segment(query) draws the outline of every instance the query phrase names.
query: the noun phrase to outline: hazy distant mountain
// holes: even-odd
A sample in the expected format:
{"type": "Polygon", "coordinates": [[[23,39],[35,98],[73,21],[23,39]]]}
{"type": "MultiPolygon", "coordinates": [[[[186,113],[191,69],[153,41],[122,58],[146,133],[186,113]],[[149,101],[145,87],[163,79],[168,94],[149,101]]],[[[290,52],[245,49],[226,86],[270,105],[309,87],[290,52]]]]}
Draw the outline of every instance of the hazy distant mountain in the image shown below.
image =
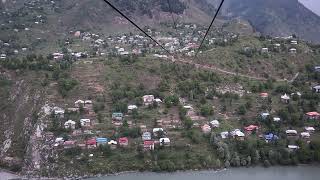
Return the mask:
{"type": "Polygon", "coordinates": [[[301,2],[304,6],[308,8],[314,12],[318,15],[320,16],[320,1],[318,0],[299,0],[299,2],[301,2]]]}
{"type": "MultiPolygon", "coordinates": [[[[307,8],[297,0],[231,0],[227,0],[224,6],[222,14],[228,17],[240,17],[248,20],[256,29],[256,30],[265,34],[268,34],[276,36],[283,36],[293,34],[299,35],[298,36],[307,40],[320,42],[320,38],[319,34],[320,30],[320,17],[307,8]]],[[[221,1],[219,0],[207,0],[215,5],[216,5],[221,1]]]]}

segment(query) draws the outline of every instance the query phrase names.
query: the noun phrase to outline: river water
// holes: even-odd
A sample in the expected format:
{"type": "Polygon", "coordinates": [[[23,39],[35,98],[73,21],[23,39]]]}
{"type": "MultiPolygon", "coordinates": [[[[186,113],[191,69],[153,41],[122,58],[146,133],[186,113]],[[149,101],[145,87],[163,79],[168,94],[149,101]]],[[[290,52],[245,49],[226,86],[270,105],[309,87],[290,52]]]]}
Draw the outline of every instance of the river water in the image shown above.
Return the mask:
{"type": "MultiPolygon", "coordinates": [[[[280,167],[275,167],[265,168],[261,167],[247,168],[234,168],[226,170],[216,171],[193,171],[170,173],[129,173],[116,176],[108,176],[95,178],[91,178],[88,180],[257,180],[255,179],[262,180],[320,180],[320,166],[308,166],[286,167],[280,167]]],[[[13,178],[17,178],[17,175],[11,175],[5,172],[0,172],[0,180],[7,180],[13,178]]]]}
{"type": "Polygon", "coordinates": [[[188,172],[166,173],[134,173],[124,174],[117,176],[109,176],[96,178],[92,178],[89,180],[256,180],[254,179],[263,180],[320,180],[320,166],[309,166],[287,167],[278,167],[274,167],[266,168],[261,167],[247,168],[235,168],[226,170],[218,171],[202,171],[188,172]]]}

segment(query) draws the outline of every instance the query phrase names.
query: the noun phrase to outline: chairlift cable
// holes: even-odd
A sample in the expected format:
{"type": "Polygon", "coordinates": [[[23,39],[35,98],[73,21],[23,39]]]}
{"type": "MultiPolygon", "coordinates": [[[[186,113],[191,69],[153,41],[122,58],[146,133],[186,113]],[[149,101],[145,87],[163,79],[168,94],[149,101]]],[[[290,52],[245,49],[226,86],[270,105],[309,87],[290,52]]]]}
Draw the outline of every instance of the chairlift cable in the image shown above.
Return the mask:
{"type": "Polygon", "coordinates": [[[158,45],[170,55],[172,54],[165,48],[156,40],[148,34],[141,28],[129,18],[118,9],[112,4],[107,0],[103,0],[103,1],[116,11],[127,20],[138,29],[146,36],[149,38],[158,45]]]}
{"type": "Polygon", "coordinates": [[[195,55],[196,58],[197,56],[200,51],[201,47],[202,47],[207,35],[208,35],[209,32],[219,12],[220,11],[223,4],[225,0],[222,0],[212,20],[209,27],[208,28],[204,37],[202,40],[202,41],[195,55]]]}

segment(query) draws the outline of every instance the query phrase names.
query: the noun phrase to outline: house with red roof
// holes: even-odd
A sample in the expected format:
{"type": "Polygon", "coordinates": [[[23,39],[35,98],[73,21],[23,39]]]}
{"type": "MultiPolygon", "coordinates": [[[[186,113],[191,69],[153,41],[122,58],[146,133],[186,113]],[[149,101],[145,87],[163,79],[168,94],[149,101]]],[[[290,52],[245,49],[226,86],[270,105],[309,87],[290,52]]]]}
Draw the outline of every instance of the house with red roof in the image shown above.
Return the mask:
{"type": "Polygon", "coordinates": [[[244,128],[244,129],[246,133],[247,134],[251,134],[253,132],[257,132],[259,130],[259,126],[255,125],[250,125],[245,127],[244,128]]]}
{"type": "Polygon", "coordinates": [[[68,141],[65,141],[63,144],[64,149],[68,149],[73,148],[76,146],[76,141],[70,141],[72,140],[68,141]]]}
{"type": "Polygon", "coordinates": [[[268,97],[268,93],[262,92],[264,93],[260,93],[260,97],[263,98],[267,98],[268,97]]]}
{"type": "Polygon", "coordinates": [[[313,120],[319,119],[320,117],[320,113],[316,112],[310,112],[306,113],[307,118],[313,120]]]}
{"type": "Polygon", "coordinates": [[[97,143],[95,137],[94,139],[90,139],[86,141],[86,145],[88,149],[96,148],[97,147],[97,143]]]}
{"type": "Polygon", "coordinates": [[[146,140],[145,142],[144,140],[143,148],[144,146],[144,151],[154,150],[154,144],[155,144],[153,140],[146,140]]]}
{"type": "Polygon", "coordinates": [[[127,137],[123,137],[118,139],[118,143],[119,145],[124,147],[128,146],[129,142],[128,138],[127,137]]]}

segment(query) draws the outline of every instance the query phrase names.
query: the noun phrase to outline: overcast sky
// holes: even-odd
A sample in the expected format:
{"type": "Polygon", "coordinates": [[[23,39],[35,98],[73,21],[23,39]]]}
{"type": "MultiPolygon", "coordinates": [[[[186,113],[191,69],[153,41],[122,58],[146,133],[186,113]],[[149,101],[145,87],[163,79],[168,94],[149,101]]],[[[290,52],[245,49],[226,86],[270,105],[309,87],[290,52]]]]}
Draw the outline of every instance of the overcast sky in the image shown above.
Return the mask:
{"type": "Polygon", "coordinates": [[[312,11],[316,13],[320,16],[320,0],[298,0],[301,2],[307,7],[312,10],[312,11]]]}

